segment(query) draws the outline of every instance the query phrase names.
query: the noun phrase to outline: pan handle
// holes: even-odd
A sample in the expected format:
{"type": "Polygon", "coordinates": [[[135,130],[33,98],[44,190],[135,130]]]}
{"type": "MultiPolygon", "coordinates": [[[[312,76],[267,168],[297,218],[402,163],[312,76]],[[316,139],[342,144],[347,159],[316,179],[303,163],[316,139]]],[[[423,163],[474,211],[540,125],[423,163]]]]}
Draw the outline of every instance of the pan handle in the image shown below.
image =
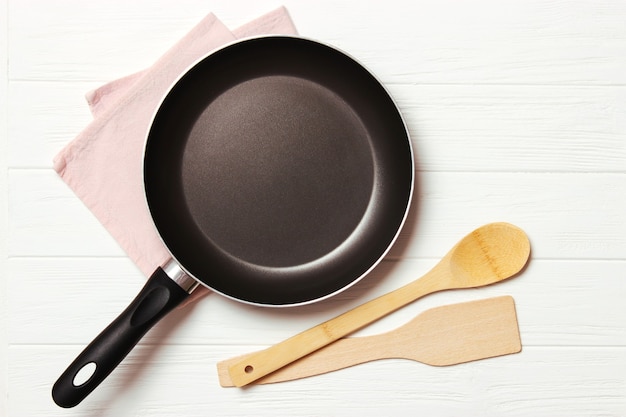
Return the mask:
{"type": "Polygon", "coordinates": [[[55,403],[61,407],[68,408],[76,406],[94,390],[115,368],[126,356],[151,327],[189,296],[189,292],[185,290],[165,272],[160,266],[155,271],[137,296],[123,312],[88,345],[57,380],[52,389],[52,396],[55,403]]]}

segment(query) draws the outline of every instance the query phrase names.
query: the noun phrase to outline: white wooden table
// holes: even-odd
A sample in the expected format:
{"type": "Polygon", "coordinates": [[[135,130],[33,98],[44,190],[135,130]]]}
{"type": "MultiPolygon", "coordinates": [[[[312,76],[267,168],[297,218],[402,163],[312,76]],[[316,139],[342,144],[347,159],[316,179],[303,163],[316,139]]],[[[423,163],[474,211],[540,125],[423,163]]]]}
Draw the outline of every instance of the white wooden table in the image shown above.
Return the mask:
{"type": "Polygon", "coordinates": [[[331,416],[427,415],[432,416],[625,416],[626,404],[626,1],[350,1],[196,0],[88,1],[5,0],[0,6],[0,259],[1,275],[0,302],[0,415],[14,417],[51,416],[331,416]],[[53,156],[91,120],[82,94],[107,81],[147,67],[209,11],[233,28],[284,3],[301,34],[337,45],[363,62],[387,85],[405,115],[416,151],[418,187],[411,215],[399,241],[382,264],[361,284],[326,302],[298,309],[263,309],[242,305],[212,294],[161,322],[108,380],[78,407],[64,411],[51,402],[50,386],[81,349],[130,302],[145,280],[141,273],[51,168],[53,156]],[[508,221],[525,229],[532,242],[532,259],[526,271],[515,279],[487,288],[440,293],[425,298],[360,332],[367,335],[391,329],[433,306],[506,294],[515,297],[523,346],[520,354],[444,368],[397,360],[381,361],[305,380],[241,390],[220,388],[215,371],[215,362],[274,343],[426,273],[465,232],[490,221],[508,221]]]}

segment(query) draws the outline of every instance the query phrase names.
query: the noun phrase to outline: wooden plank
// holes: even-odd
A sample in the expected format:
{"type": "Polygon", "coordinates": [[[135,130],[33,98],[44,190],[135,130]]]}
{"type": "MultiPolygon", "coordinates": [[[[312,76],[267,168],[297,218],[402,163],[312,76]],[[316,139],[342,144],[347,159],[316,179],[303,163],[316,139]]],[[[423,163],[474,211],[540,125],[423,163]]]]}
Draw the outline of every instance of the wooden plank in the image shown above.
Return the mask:
{"type": "Polygon", "coordinates": [[[196,12],[185,12],[185,8],[167,7],[166,2],[156,3],[137,2],[127,3],[116,1],[112,8],[104,2],[92,2],[87,7],[79,1],[65,0],[55,4],[37,1],[11,1],[9,21],[9,31],[12,35],[9,75],[12,80],[36,79],[41,80],[85,80],[103,82],[110,78],[119,77],[147,67],[197,23],[209,10],[200,13],[196,5],[196,12]],[[35,6],[38,13],[31,13],[35,6]]]}
{"type": "MultiPolygon", "coordinates": [[[[626,71],[625,64],[618,54],[624,54],[624,43],[626,7],[624,3],[605,0],[591,4],[581,1],[570,1],[559,3],[532,0],[514,4],[495,0],[483,0],[468,3],[449,0],[435,2],[391,0],[384,2],[365,2],[356,4],[330,1],[319,4],[315,10],[295,1],[286,3],[301,33],[316,37],[338,45],[362,61],[387,83],[456,84],[494,84],[607,85],[624,84],[626,71]]],[[[225,19],[237,12],[233,10],[221,13],[225,19]]]]}
{"type": "Polygon", "coordinates": [[[390,257],[442,256],[448,246],[458,238],[460,229],[469,232],[479,225],[495,221],[506,221],[521,227],[530,237],[534,259],[622,259],[625,252],[626,225],[621,214],[625,207],[626,175],[620,174],[514,173],[510,172],[492,173],[459,172],[455,173],[424,173],[418,174],[416,195],[412,211],[397,243],[390,252],[390,257]]]}
{"type": "Polygon", "coordinates": [[[9,226],[8,230],[9,256],[27,256],[32,255],[53,256],[57,255],[86,256],[92,255],[101,256],[124,256],[123,251],[104,228],[52,169],[39,170],[19,169],[9,171],[9,226]]]}
{"type": "Polygon", "coordinates": [[[30,168],[50,168],[54,157],[68,143],[77,136],[84,127],[93,120],[84,97],[85,93],[89,90],[97,87],[98,83],[68,81],[64,82],[31,82],[11,81],[8,90],[8,96],[12,106],[9,110],[8,128],[10,144],[8,160],[9,167],[30,168]]]}
{"type": "MultiPolygon", "coordinates": [[[[363,329],[358,335],[373,335],[393,329],[409,321],[425,310],[443,305],[509,294],[515,299],[523,346],[626,346],[626,327],[622,324],[626,311],[624,279],[626,275],[626,261],[531,260],[526,270],[517,277],[499,284],[479,289],[444,292],[426,297],[363,329]]],[[[130,260],[123,258],[11,258],[8,263],[7,286],[9,316],[8,327],[10,344],[75,344],[77,351],[86,344],[122,311],[143,285],[144,280],[130,260]]],[[[271,345],[339,314],[359,304],[397,288],[421,276],[436,263],[436,259],[404,259],[400,261],[385,261],[359,284],[326,301],[298,308],[282,309],[252,307],[211,294],[191,306],[174,312],[143,339],[144,344],[245,345],[271,345]]]]}
{"type": "MultiPolygon", "coordinates": [[[[414,145],[419,171],[612,172],[626,172],[626,88],[545,86],[425,85],[394,84],[388,86],[405,117],[414,145]]],[[[53,157],[92,120],[83,97],[85,92],[95,87],[96,83],[67,80],[54,82],[38,81],[12,81],[8,93],[12,104],[9,111],[10,167],[51,167],[53,157]]]]}
{"type": "Polygon", "coordinates": [[[541,86],[442,85],[430,86],[390,85],[389,88],[404,115],[413,140],[418,167],[422,171],[487,171],[542,172],[626,172],[626,144],[623,139],[626,132],[626,88],[541,86]]]}
{"type": "MultiPolygon", "coordinates": [[[[8,220],[7,216],[8,210],[6,197],[8,188],[7,173],[6,169],[8,160],[7,113],[8,106],[7,93],[8,44],[6,28],[8,20],[7,3],[0,3],[0,121],[0,197],[0,233],[0,270],[6,271],[7,239],[8,220]]],[[[4,277],[0,276],[0,375],[7,375],[8,337],[8,315],[6,283],[4,277]]],[[[5,395],[8,391],[7,378],[0,378],[0,415],[7,415],[7,400],[5,395]]]]}
{"type": "Polygon", "coordinates": [[[32,398],[50,398],[50,387],[65,363],[73,354],[73,347],[39,345],[11,347],[9,358],[11,365],[7,379],[12,389],[9,399],[9,415],[83,416],[88,415],[108,416],[133,415],[169,416],[173,415],[204,416],[208,413],[224,416],[360,415],[364,416],[403,415],[410,409],[437,416],[467,415],[496,416],[524,416],[621,415],[626,412],[624,360],[626,353],[625,347],[599,349],[577,348],[568,349],[526,348],[519,354],[448,367],[430,367],[419,363],[396,360],[374,362],[312,378],[280,384],[257,386],[244,390],[219,388],[215,364],[218,360],[232,354],[236,346],[189,346],[145,347],[132,352],[127,361],[110,376],[84,403],[73,409],[61,409],[49,401],[33,401],[32,398]],[[360,394],[357,401],[352,401],[357,387],[360,394]]]}
{"type": "MultiPolygon", "coordinates": [[[[399,0],[355,3],[326,0],[317,2],[315,7],[293,0],[284,2],[302,34],[336,44],[364,62],[387,82],[434,84],[562,84],[603,85],[626,84],[626,65],[623,61],[626,12],[626,4],[607,0],[591,3],[580,0],[563,3],[547,3],[537,0],[513,4],[489,0],[461,4],[452,0],[436,2],[407,2],[399,0]]],[[[65,0],[56,2],[15,1],[11,3],[9,25],[12,41],[10,68],[10,78],[43,80],[62,79],[104,80],[146,67],[205,15],[212,10],[229,25],[235,26],[277,6],[273,1],[220,2],[209,5],[198,1],[186,1],[184,7],[173,7],[165,0],[149,2],[116,2],[112,8],[101,2],[86,5],[78,0],[65,0]]]]}
{"type": "MultiPolygon", "coordinates": [[[[413,208],[398,240],[390,252],[390,257],[442,257],[460,237],[481,225],[495,221],[507,221],[523,228],[530,237],[534,258],[589,259],[623,259],[626,252],[626,224],[623,220],[626,204],[626,174],[511,173],[419,172],[413,208]]],[[[120,256],[124,253],[93,216],[52,170],[34,170],[14,169],[9,171],[9,256],[120,256]]]]}

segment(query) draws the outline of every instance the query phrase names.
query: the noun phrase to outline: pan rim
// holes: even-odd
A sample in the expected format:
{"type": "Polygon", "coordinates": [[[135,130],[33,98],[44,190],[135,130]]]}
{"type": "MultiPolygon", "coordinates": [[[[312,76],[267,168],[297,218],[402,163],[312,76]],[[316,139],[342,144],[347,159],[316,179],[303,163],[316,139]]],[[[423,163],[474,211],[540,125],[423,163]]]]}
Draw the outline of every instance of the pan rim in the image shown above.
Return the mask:
{"type": "MultiPolygon", "coordinates": [[[[307,305],[328,299],[350,288],[359,282],[372,272],[384,259],[396,242],[406,222],[411,207],[415,189],[415,162],[414,151],[410,133],[404,116],[400,110],[397,102],[386,86],[374,72],[352,55],[338,47],[311,37],[295,35],[267,34],[246,37],[234,40],[212,50],[195,60],[183,70],[169,86],[159,100],[153,112],[144,139],[142,157],[143,155],[142,169],[143,199],[145,207],[149,214],[152,225],[159,239],[167,251],[170,258],[164,264],[171,270],[175,270],[173,263],[182,272],[200,285],[224,297],[247,305],[276,308],[290,307],[307,305]],[[321,296],[307,300],[290,303],[278,304],[265,303],[252,301],[237,297],[218,290],[192,274],[176,257],[163,237],[156,224],[148,200],[146,188],[145,165],[145,157],[151,130],[161,107],[170,93],[181,80],[195,67],[209,57],[221,51],[242,43],[266,39],[280,39],[280,38],[306,41],[325,47],[348,58],[363,69],[382,89],[392,104],[402,124],[402,129],[405,134],[411,169],[411,176],[404,213],[393,235],[385,249],[375,261],[370,263],[369,267],[358,276],[345,285],[336,290],[321,296]]],[[[290,267],[277,268],[271,267],[268,269],[289,269],[290,267]]],[[[190,293],[199,286],[195,285],[189,291],[190,293]]],[[[331,251],[321,258],[328,256],[335,251],[331,251]]],[[[350,240],[351,234],[346,240],[350,240]]]]}

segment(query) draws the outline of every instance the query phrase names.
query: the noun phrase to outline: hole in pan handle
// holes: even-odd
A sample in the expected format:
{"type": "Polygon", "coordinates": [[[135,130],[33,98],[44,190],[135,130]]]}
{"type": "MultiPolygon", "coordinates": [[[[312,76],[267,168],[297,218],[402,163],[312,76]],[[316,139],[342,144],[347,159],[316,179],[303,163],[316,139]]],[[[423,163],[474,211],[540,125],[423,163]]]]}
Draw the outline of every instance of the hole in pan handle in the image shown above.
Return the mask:
{"type": "Polygon", "coordinates": [[[57,380],[52,389],[52,397],[56,404],[65,408],[74,407],[90,394],[118,365],[152,326],[190,295],[159,266],[137,296],[123,312],[88,345],[57,380]],[[91,372],[85,376],[85,368],[91,372]]]}

